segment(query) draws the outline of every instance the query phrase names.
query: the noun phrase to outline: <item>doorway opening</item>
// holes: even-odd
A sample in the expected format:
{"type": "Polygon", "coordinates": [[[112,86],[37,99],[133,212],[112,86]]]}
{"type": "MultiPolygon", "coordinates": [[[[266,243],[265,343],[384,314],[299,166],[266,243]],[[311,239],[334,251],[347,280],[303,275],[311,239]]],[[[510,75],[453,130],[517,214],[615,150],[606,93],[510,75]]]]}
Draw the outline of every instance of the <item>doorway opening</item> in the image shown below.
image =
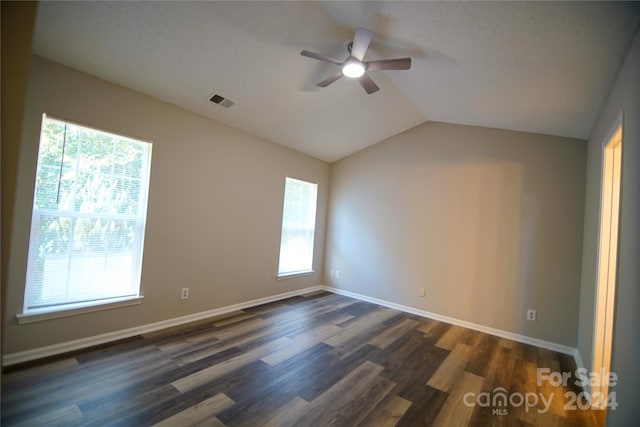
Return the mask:
{"type": "Polygon", "coordinates": [[[602,380],[592,383],[591,394],[593,408],[606,410],[611,359],[613,325],[614,319],[618,240],[622,153],[622,120],[619,120],[604,147],[603,155],[599,239],[597,281],[595,311],[593,358],[592,372],[596,374],[602,380]]]}

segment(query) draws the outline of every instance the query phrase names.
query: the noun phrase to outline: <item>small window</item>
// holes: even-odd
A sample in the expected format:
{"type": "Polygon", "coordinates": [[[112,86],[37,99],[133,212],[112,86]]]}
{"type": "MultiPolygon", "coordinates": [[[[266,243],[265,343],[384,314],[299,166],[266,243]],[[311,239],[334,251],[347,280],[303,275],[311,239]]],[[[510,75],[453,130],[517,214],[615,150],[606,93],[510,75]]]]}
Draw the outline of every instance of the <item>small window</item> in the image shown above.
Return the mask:
{"type": "Polygon", "coordinates": [[[141,269],[151,157],[151,143],[145,142],[51,118],[45,115],[42,122],[32,216],[24,307],[24,314],[58,311],[112,302],[125,298],[139,296],[141,269]]]}
{"type": "Polygon", "coordinates": [[[284,202],[278,276],[285,276],[312,272],[317,196],[317,184],[286,177],[285,183],[284,202]]]}

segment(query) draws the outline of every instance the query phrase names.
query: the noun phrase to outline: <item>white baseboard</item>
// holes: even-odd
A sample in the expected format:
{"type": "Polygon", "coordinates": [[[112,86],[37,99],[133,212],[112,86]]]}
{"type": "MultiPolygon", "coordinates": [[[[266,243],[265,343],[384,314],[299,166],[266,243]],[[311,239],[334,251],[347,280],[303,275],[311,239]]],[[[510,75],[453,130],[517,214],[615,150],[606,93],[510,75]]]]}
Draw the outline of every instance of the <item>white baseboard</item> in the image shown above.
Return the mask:
{"type": "Polygon", "coordinates": [[[581,369],[585,369],[585,366],[580,352],[578,348],[575,348],[575,350],[573,354],[574,359],[576,364],[576,368],[581,369]]]}
{"type": "MultiPolygon", "coordinates": [[[[436,320],[460,326],[507,339],[544,348],[562,353],[571,355],[575,357],[579,353],[576,348],[571,347],[498,329],[466,321],[458,319],[395,303],[336,288],[323,285],[321,289],[334,293],[373,303],[401,311],[436,320]]],[[[578,363],[578,358],[575,362],[578,363]]]]}
{"type": "Polygon", "coordinates": [[[29,350],[6,354],[2,356],[2,366],[9,366],[77,350],[126,338],[167,328],[181,325],[223,314],[304,294],[326,289],[326,286],[314,286],[303,289],[257,299],[188,315],[117,331],[38,348],[29,350]]]}
{"type": "MultiPolygon", "coordinates": [[[[576,368],[586,370],[586,372],[591,372],[591,368],[586,368],[582,359],[581,354],[578,348],[576,348],[573,354],[574,359],[576,364],[576,368]]],[[[591,401],[591,394],[592,388],[590,382],[587,381],[582,388],[585,393],[585,397],[591,401]]],[[[603,409],[605,408],[600,408],[603,409]]]]}
{"type": "Polygon", "coordinates": [[[577,367],[584,367],[579,351],[575,348],[518,334],[438,314],[340,289],[323,285],[320,285],[248,301],[193,314],[126,329],[24,351],[6,354],[2,356],[2,366],[9,366],[81,349],[159,330],[185,324],[234,311],[313,292],[323,290],[420,316],[464,327],[515,341],[533,345],[574,356],[577,367]]]}

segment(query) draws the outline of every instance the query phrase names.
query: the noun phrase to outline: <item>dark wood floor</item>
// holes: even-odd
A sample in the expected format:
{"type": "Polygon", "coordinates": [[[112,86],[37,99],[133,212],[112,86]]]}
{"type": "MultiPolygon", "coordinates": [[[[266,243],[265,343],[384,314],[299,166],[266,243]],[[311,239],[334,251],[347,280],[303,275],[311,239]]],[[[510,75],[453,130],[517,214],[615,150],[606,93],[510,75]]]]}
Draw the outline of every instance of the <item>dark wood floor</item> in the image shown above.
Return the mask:
{"type": "Polygon", "coordinates": [[[593,411],[565,411],[565,392],[574,390],[536,384],[536,367],[544,367],[556,371],[574,371],[572,357],[333,294],[319,293],[243,310],[195,324],[138,337],[32,366],[6,371],[2,381],[2,425],[49,426],[101,425],[226,426],[459,426],[598,426],[600,415],[593,411]],[[507,394],[542,393],[545,397],[554,396],[547,412],[539,413],[542,403],[533,409],[515,405],[489,407],[465,405],[481,392],[497,393],[502,386],[507,394]]]}

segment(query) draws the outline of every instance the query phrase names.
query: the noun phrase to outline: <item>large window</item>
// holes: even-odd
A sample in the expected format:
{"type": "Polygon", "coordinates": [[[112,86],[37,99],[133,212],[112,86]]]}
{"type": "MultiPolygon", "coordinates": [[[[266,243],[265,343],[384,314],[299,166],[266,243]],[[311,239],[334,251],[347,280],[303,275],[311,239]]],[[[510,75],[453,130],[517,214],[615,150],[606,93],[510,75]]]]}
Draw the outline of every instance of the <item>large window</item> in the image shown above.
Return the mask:
{"type": "Polygon", "coordinates": [[[31,227],[24,307],[24,314],[47,312],[101,304],[139,296],[140,280],[152,144],[50,118],[45,115],[42,122],[31,227]]]}
{"type": "Polygon", "coordinates": [[[317,184],[307,182],[287,177],[285,181],[285,186],[282,228],[278,275],[283,276],[312,272],[317,194],[317,184]]]}

